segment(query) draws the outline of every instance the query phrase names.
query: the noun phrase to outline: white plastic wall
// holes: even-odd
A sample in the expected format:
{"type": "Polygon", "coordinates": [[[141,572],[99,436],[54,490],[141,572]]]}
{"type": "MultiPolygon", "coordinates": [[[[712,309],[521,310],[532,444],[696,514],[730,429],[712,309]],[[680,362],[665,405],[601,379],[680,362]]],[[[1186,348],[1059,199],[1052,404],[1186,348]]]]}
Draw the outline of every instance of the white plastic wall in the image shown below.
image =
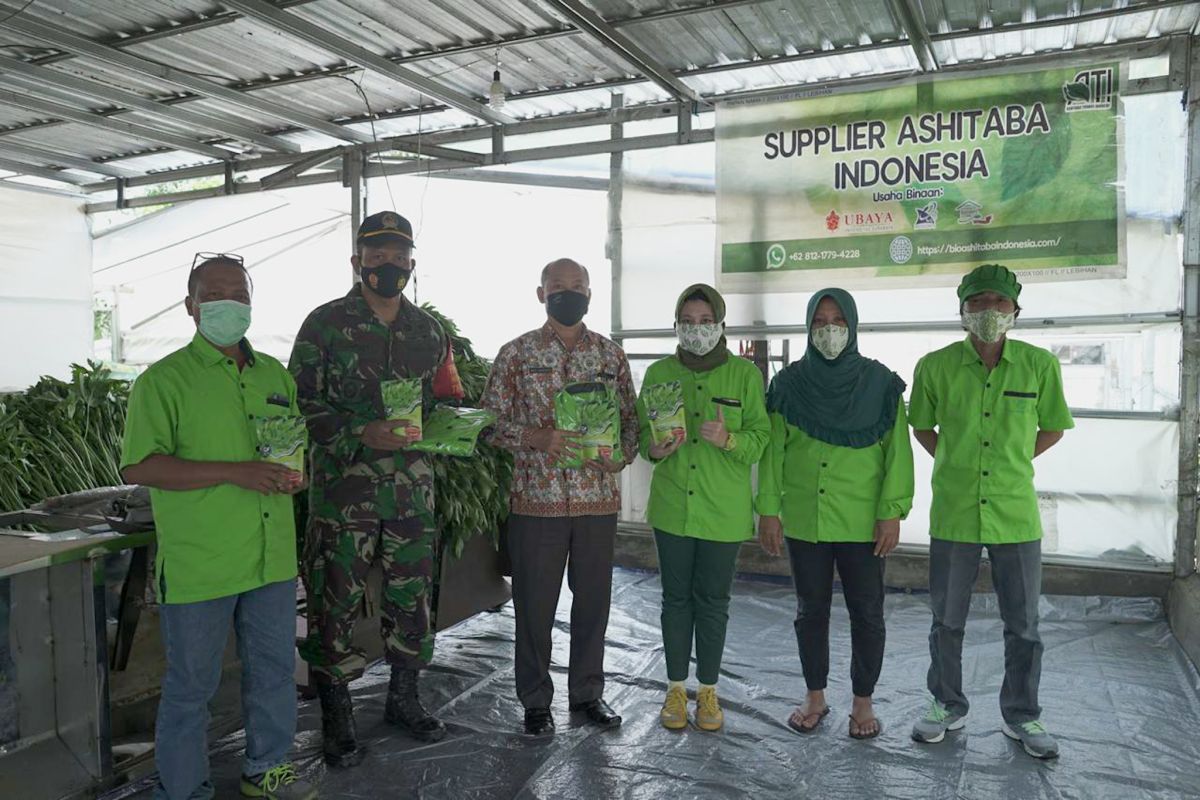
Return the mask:
{"type": "Polygon", "coordinates": [[[24,389],[43,374],[68,377],[71,363],[83,363],[92,353],[93,321],[91,279],[91,239],[82,199],[34,190],[2,187],[0,191],[0,342],[4,343],[5,357],[0,363],[0,391],[24,389]]]}

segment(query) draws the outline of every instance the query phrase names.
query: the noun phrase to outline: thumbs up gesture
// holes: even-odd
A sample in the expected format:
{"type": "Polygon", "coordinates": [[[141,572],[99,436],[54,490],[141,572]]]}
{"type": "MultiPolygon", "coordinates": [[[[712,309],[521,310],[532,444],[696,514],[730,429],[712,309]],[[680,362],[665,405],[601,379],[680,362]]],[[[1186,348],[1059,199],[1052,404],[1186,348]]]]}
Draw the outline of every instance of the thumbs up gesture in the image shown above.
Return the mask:
{"type": "Polygon", "coordinates": [[[722,408],[721,404],[717,404],[717,420],[703,423],[700,430],[701,436],[707,441],[717,447],[723,449],[726,445],[728,441],[729,433],[726,427],[722,408]]]}

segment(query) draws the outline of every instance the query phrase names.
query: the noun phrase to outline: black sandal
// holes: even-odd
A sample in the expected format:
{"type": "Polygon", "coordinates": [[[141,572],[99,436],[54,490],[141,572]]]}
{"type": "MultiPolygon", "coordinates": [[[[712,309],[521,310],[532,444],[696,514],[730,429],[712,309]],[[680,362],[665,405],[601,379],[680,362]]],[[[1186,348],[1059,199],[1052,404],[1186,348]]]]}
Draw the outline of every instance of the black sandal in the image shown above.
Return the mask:
{"type": "Polygon", "coordinates": [[[825,717],[830,713],[831,709],[828,705],[820,712],[811,712],[807,714],[802,714],[799,707],[796,708],[787,720],[788,727],[797,732],[806,735],[815,732],[820,726],[825,717]],[[816,721],[810,725],[806,725],[804,722],[816,716],[816,721]],[[799,722],[796,721],[799,714],[799,722]]]}
{"type": "Polygon", "coordinates": [[[852,713],[849,717],[851,722],[848,733],[851,738],[858,740],[868,740],[878,737],[883,731],[883,724],[878,718],[873,716],[868,720],[864,721],[859,721],[852,713]],[[860,731],[871,721],[876,722],[876,729],[873,733],[864,734],[860,731]],[[854,728],[859,728],[860,733],[855,733],[854,728]]]}

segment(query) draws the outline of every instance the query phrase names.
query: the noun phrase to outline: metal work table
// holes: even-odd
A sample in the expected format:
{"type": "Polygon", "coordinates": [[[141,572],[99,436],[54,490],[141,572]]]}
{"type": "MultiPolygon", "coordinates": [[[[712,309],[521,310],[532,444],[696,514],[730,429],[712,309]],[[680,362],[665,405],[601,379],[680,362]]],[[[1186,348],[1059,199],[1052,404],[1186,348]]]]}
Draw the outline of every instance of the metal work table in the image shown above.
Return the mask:
{"type": "Polygon", "coordinates": [[[31,799],[90,796],[110,781],[113,774],[109,712],[105,558],[122,551],[138,548],[143,560],[154,533],[119,534],[96,516],[51,515],[40,511],[0,515],[0,797],[31,799]],[[31,523],[55,527],[67,523],[82,527],[53,533],[29,533],[4,527],[31,523]]]}

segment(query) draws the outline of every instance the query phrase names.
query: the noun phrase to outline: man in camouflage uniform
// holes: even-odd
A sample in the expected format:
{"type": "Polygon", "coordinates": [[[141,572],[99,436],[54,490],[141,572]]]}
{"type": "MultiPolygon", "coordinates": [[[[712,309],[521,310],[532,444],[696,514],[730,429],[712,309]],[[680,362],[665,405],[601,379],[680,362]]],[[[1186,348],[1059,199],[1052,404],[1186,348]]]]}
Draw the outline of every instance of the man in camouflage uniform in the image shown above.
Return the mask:
{"type": "Polygon", "coordinates": [[[303,559],[308,598],[310,631],[304,654],[316,678],[322,708],[325,760],[332,766],[354,766],[364,755],[357,741],[348,684],[364,672],[365,654],[351,642],[364,602],[368,570],[377,559],[383,570],[381,625],[386,659],[392,668],[385,718],[424,742],[443,738],[446,727],[423,708],[417,693],[417,675],[431,660],[434,642],[429,608],[433,558],[438,536],[434,517],[433,476],[429,455],[406,449],[416,432],[385,420],[381,381],[420,378],[425,413],[437,398],[462,397],[448,337],[436,321],[401,295],[414,267],[411,223],[391,211],[366,217],[358,231],[354,268],[361,281],[345,296],[313,310],[298,333],[290,363],[311,438],[310,516],[303,559]]]}

